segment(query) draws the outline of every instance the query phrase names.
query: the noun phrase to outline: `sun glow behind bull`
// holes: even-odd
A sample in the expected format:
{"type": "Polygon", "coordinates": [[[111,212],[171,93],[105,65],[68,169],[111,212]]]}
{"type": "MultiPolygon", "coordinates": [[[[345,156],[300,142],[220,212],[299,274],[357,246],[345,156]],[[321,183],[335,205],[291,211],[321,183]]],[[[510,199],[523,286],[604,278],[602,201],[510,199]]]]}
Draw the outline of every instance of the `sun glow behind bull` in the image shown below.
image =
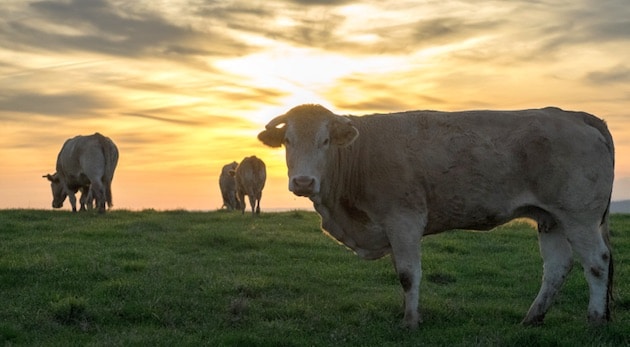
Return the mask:
{"type": "Polygon", "coordinates": [[[265,159],[270,177],[263,196],[262,211],[271,203],[280,208],[303,207],[288,191],[282,151],[263,148],[255,138],[267,121],[299,104],[318,103],[338,114],[385,113],[418,109],[455,110],[478,109],[517,109],[555,106],[597,114],[606,120],[617,143],[616,177],[614,199],[630,198],[630,122],[627,117],[628,99],[624,88],[629,80],[630,36],[625,28],[630,9],[624,0],[610,0],[593,7],[577,2],[559,8],[553,1],[524,2],[400,1],[385,1],[368,3],[287,1],[159,1],[140,0],[132,2],[71,0],[67,1],[3,1],[1,9],[13,15],[0,18],[0,122],[2,129],[0,156],[6,164],[0,186],[3,197],[0,207],[49,207],[47,186],[40,175],[51,170],[62,142],[75,135],[100,132],[114,139],[121,149],[120,168],[114,181],[116,208],[170,208],[211,209],[219,207],[217,177],[223,164],[255,154],[265,159]]]}

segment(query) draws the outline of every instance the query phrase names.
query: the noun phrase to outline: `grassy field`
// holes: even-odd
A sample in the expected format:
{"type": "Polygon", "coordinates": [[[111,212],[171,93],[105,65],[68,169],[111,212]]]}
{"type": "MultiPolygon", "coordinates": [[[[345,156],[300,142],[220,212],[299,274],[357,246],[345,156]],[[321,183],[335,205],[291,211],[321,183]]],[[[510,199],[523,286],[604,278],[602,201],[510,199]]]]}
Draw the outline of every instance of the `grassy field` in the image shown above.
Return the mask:
{"type": "Polygon", "coordinates": [[[259,218],[227,212],[201,212],[111,211],[105,215],[35,210],[0,210],[0,344],[35,346],[426,346],[574,346],[579,345],[618,346],[630,343],[630,215],[613,215],[612,221],[616,282],[612,324],[595,328],[586,324],[587,286],[580,267],[576,265],[542,327],[528,328],[519,325],[539,287],[542,270],[535,231],[526,224],[514,223],[490,232],[450,232],[423,239],[423,281],[421,287],[421,308],[425,322],[413,333],[399,327],[402,316],[402,292],[389,258],[365,262],[321,233],[318,216],[311,212],[263,213],[259,218]]]}

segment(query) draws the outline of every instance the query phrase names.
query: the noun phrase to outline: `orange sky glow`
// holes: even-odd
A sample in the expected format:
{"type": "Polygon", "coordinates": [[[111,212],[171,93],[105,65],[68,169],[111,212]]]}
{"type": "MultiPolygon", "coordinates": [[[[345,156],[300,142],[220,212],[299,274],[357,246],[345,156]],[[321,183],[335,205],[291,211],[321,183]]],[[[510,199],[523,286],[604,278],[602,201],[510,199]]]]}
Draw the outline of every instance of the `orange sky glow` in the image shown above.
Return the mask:
{"type": "Polygon", "coordinates": [[[578,1],[422,1],[274,0],[259,2],[240,0],[133,1],[103,0],[6,0],[0,8],[0,86],[0,195],[0,208],[24,208],[51,209],[50,185],[41,175],[54,172],[57,154],[66,138],[100,132],[118,144],[120,159],[113,183],[114,209],[159,209],[216,210],[222,205],[217,179],[223,165],[254,154],[267,163],[268,177],[262,200],[262,211],[311,208],[310,200],[292,195],[288,190],[283,150],[266,148],[255,137],[272,118],[301,103],[319,103],[339,114],[363,114],[412,110],[519,109],[552,106],[589,112],[606,120],[616,142],[616,176],[613,200],[630,199],[630,29],[630,8],[626,0],[578,1]]]}

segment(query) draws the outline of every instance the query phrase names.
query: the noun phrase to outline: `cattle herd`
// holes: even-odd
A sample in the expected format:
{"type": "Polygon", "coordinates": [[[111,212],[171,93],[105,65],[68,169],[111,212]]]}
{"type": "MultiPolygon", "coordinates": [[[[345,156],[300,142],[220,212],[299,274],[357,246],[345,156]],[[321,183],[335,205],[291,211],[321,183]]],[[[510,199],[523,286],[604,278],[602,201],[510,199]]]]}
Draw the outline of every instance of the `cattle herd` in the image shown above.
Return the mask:
{"type": "MultiPolygon", "coordinates": [[[[61,208],[68,197],[73,212],[77,212],[76,201],[76,193],[81,192],[79,202],[81,211],[93,208],[95,202],[99,213],[105,213],[105,204],[109,207],[113,206],[111,186],[119,155],[117,147],[111,139],[97,132],[93,135],[85,136],[79,135],[65,141],[57,157],[56,170],[55,174],[47,174],[42,176],[50,181],[53,198],[52,208],[61,208]]],[[[224,166],[220,175],[219,184],[223,200],[223,206],[230,210],[239,210],[244,214],[246,206],[245,196],[248,196],[253,215],[260,214],[260,203],[266,180],[266,167],[263,161],[255,156],[251,156],[243,159],[240,164],[235,161],[224,166]]]]}
{"type": "MultiPolygon", "coordinates": [[[[285,147],[290,192],[311,200],[321,219],[321,226],[324,231],[365,259],[377,259],[390,254],[404,294],[404,325],[413,329],[421,320],[418,308],[421,276],[420,240],[425,236],[453,229],[488,230],[516,218],[528,217],[537,223],[543,266],[542,285],[523,321],[527,325],[540,325],[572,266],[574,252],[582,266],[589,289],[588,320],[595,325],[609,320],[613,270],[613,260],[609,237],[609,210],[614,173],[614,147],[612,138],[604,121],[588,113],[567,111],[553,107],[516,111],[468,111],[456,112],[414,111],[357,117],[338,115],[319,105],[300,105],[273,119],[257,137],[261,142],[271,147],[285,147]]],[[[99,211],[104,212],[106,203],[111,206],[111,184],[119,153],[110,139],[97,133],[67,140],[58,156],[56,173],[45,175],[51,182],[54,208],[60,207],[67,195],[75,212],[76,192],[81,191],[81,210],[95,201],[99,211]]],[[[245,194],[249,197],[252,214],[260,214],[260,201],[266,178],[265,164],[258,157],[253,156],[224,165],[219,180],[224,208],[245,212],[245,194]]]]}
{"type": "Polygon", "coordinates": [[[255,156],[251,156],[243,159],[239,164],[233,162],[224,166],[220,175],[219,182],[223,200],[223,206],[230,210],[240,210],[243,214],[246,207],[246,203],[244,198],[246,194],[249,199],[252,214],[260,214],[260,202],[262,195],[262,191],[265,185],[266,177],[266,167],[263,161],[255,156]]]}

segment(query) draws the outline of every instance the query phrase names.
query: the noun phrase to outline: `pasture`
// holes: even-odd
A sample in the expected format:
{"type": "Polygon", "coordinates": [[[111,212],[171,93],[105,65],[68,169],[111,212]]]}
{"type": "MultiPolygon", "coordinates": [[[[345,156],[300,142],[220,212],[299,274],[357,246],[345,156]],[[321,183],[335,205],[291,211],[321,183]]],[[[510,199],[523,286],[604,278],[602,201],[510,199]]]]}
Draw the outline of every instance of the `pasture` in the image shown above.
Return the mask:
{"type": "Polygon", "coordinates": [[[630,345],[630,215],[612,215],[613,248],[615,260],[615,298],[612,324],[593,328],[586,323],[587,287],[580,265],[576,265],[541,327],[524,327],[519,324],[539,288],[542,271],[535,230],[525,223],[513,223],[490,232],[457,231],[428,237],[423,240],[423,274],[420,303],[424,322],[416,332],[401,329],[402,292],[389,258],[365,262],[320,232],[318,216],[312,212],[262,213],[258,218],[229,212],[144,211],[138,212],[114,210],[102,216],[91,212],[74,214],[64,211],[0,210],[0,344],[38,346],[367,346],[523,346],[630,345]]]}

